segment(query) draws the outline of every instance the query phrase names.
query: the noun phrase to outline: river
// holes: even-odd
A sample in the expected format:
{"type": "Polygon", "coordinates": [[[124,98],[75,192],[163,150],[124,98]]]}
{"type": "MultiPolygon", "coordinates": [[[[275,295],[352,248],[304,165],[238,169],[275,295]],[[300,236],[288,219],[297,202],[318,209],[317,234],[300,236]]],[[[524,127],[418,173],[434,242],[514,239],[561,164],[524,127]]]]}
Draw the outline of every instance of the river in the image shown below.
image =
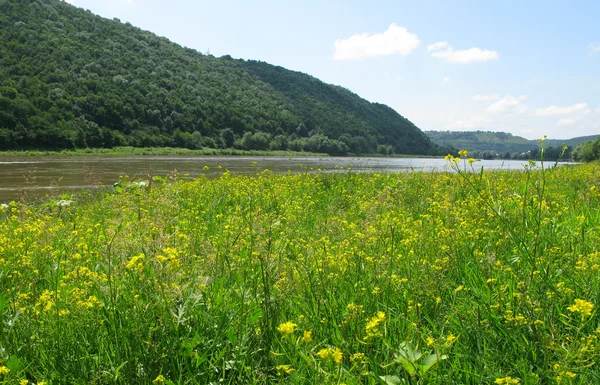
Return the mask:
{"type": "MultiPolygon", "coordinates": [[[[217,177],[227,170],[232,174],[256,174],[268,169],[275,173],[321,172],[344,172],[349,170],[367,172],[445,171],[449,171],[448,163],[444,159],[414,158],[293,157],[207,156],[202,157],[186,156],[50,156],[10,157],[0,157],[0,203],[16,200],[33,201],[75,191],[82,188],[97,188],[118,182],[120,176],[126,175],[133,179],[148,179],[153,176],[162,176],[178,173],[182,176],[195,177],[202,175],[217,177]]],[[[474,170],[478,173],[482,166],[485,170],[504,169],[524,169],[525,161],[484,160],[474,163],[474,170]]]]}

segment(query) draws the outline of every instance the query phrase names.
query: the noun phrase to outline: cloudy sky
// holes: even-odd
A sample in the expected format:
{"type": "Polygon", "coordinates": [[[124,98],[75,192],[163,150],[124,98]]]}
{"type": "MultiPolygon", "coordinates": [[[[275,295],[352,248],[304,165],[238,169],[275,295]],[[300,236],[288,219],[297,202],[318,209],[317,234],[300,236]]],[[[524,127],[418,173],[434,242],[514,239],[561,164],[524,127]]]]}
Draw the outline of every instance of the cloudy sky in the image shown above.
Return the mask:
{"type": "Polygon", "coordinates": [[[228,54],[236,58],[260,60],[310,74],[327,82],[343,86],[369,100],[388,104],[424,130],[476,130],[505,131],[531,139],[547,135],[552,138],[567,138],[600,133],[600,0],[504,0],[372,1],[336,0],[325,1],[245,0],[68,0],[73,4],[105,17],[116,17],[188,47],[217,56],[228,54]]]}

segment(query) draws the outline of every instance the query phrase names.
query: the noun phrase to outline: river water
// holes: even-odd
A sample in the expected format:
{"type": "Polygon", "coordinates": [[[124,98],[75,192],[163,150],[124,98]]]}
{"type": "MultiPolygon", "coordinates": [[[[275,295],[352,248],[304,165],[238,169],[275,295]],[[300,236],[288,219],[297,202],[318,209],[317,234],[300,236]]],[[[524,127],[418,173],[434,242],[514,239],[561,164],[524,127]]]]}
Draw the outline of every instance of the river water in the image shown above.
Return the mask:
{"type": "MultiPolygon", "coordinates": [[[[202,175],[217,177],[227,170],[232,174],[256,174],[268,169],[275,173],[322,172],[345,172],[349,170],[367,172],[450,171],[448,164],[444,159],[413,158],[292,157],[211,156],[207,157],[173,156],[125,156],[121,157],[103,156],[33,156],[29,157],[0,157],[0,203],[16,200],[33,201],[75,191],[84,188],[98,188],[118,182],[120,176],[126,175],[133,179],[148,179],[153,176],[164,176],[178,173],[182,176],[196,177],[202,175]]],[[[478,172],[482,166],[484,170],[503,169],[524,169],[525,161],[484,160],[474,163],[474,169],[478,172]]]]}

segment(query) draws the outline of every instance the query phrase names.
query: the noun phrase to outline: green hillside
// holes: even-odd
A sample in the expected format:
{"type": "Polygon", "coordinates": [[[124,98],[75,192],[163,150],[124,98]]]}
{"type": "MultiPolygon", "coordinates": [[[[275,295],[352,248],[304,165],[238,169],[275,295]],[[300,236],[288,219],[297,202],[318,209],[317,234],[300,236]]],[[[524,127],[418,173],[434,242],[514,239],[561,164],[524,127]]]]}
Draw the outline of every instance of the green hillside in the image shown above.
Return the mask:
{"type": "MultiPolygon", "coordinates": [[[[461,149],[468,149],[473,156],[495,158],[529,158],[536,159],[539,155],[539,140],[530,140],[504,132],[474,131],[426,131],[426,133],[432,141],[441,146],[451,147],[454,151],[461,149]]],[[[569,139],[546,139],[545,144],[546,148],[545,155],[546,159],[555,159],[561,156],[561,147],[564,145],[568,146],[568,150],[563,154],[563,158],[569,158],[572,150],[580,144],[597,138],[598,134],[591,136],[586,136],[569,139]]]]}
{"type": "MultiPolygon", "coordinates": [[[[594,135],[578,137],[569,139],[548,139],[548,146],[560,147],[564,144],[570,147],[570,148],[574,148],[580,144],[590,141],[596,140],[600,135],[600,134],[594,135]]],[[[531,141],[534,142],[536,141],[531,141]]]]}
{"type": "Polygon", "coordinates": [[[195,148],[287,149],[335,154],[378,152],[382,153],[431,154],[439,152],[429,138],[412,123],[387,106],[369,102],[341,87],[329,85],[309,75],[254,61],[235,60],[228,56],[216,58],[176,44],[126,23],[105,19],[61,1],[51,0],[5,0],[0,2],[0,149],[109,147],[122,145],[139,146],[169,146],[195,148]]]}
{"type": "Polygon", "coordinates": [[[467,149],[470,151],[480,151],[511,152],[526,152],[538,147],[537,140],[535,144],[524,138],[513,135],[509,133],[498,132],[470,131],[461,132],[447,131],[427,131],[426,133],[432,141],[442,145],[452,146],[458,149],[467,149]]]}

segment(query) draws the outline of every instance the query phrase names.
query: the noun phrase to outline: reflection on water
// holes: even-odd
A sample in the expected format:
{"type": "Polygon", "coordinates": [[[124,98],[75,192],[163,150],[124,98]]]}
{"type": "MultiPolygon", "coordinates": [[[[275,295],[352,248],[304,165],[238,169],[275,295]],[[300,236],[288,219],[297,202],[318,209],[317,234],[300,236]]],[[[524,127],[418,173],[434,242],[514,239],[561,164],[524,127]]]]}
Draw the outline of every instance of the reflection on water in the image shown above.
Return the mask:
{"type": "MultiPolygon", "coordinates": [[[[121,157],[91,156],[72,157],[46,156],[44,157],[0,157],[0,203],[12,200],[23,199],[29,200],[52,196],[82,188],[96,188],[117,182],[120,176],[127,175],[133,179],[147,179],[153,176],[163,176],[177,173],[191,177],[202,175],[217,177],[227,170],[232,174],[254,175],[268,169],[275,173],[321,172],[345,172],[349,169],[356,171],[379,172],[430,171],[450,171],[445,159],[397,158],[301,157],[296,158],[278,157],[225,157],[153,156],[121,157]]],[[[518,161],[488,160],[474,163],[476,172],[483,166],[485,170],[498,169],[522,169],[526,162],[518,161]]]]}

